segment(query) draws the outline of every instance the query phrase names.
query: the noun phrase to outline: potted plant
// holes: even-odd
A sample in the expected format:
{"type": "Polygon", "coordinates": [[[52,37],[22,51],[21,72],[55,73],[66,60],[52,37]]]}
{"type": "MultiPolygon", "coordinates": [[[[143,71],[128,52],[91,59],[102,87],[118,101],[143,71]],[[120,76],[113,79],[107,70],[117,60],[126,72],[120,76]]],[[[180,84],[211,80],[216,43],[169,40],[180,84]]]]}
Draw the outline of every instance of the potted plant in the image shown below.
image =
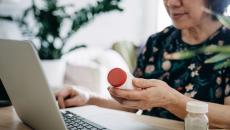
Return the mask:
{"type": "Polygon", "coordinates": [[[57,0],[43,0],[43,7],[37,6],[36,0],[32,0],[32,4],[29,8],[25,10],[21,18],[16,18],[9,16],[0,16],[0,19],[8,20],[17,22],[24,35],[31,37],[36,44],[35,47],[37,49],[39,57],[42,61],[43,67],[47,76],[48,80],[52,86],[60,85],[62,81],[63,77],[55,78],[55,77],[64,75],[64,62],[60,60],[63,55],[77,49],[82,47],[86,47],[84,44],[80,45],[78,44],[65,52],[64,48],[68,40],[83,26],[87,24],[94,19],[97,15],[108,12],[113,11],[122,11],[123,9],[119,6],[120,0],[99,0],[93,5],[89,4],[85,7],[79,10],[75,10],[74,6],[73,4],[67,5],[58,5],[57,0]],[[71,25],[63,35],[63,25],[65,21],[68,21],[71,25]],[[29,23],[27,18],[33,17],[35,23],[31,25],[31,20],[29,23]],[[68,12],[70,9],[75,11],[68,12]]]}

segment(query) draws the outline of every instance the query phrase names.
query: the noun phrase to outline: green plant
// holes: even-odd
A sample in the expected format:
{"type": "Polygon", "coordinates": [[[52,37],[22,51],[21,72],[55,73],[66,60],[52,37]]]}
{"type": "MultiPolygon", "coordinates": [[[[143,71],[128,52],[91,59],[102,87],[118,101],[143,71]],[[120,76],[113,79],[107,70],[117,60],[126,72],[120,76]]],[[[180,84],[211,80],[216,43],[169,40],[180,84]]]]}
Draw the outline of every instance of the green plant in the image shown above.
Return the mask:
{"type": "MultiPolygon", "coordinates": [[[[230,67],[230,45],[219,46],[215,45],[208,45],[210,46],[203,47],[195,50],[191,50],[176,52],[172,54],[171,54],[169,59],[176,60],[188,59],[193,57],[199,54],[215,54],[214,56],[210,58],[205,61],[206,64],[215,63],[214,69],[217,70],[223,68],[225,68],[230,67]]],[[[226,27],[230,29],[230,17],[218,14],[211,11],[207,9],[204,9],[204,11],[213,15],[226,27]]]]}
{"type": "Polygon", "coordinates": [[[68,13],[67,9],[74,9],[74,5],[66,5],[58,6],[57,0],[43,0],[45,6],[43,8],[39,8],[35,2],[35,0],[32,0],[32,6],[25,10],[21,18],[14,18],[10,16],[0,16],[1,19],[3,19],[17,22],[23,33],[25,35],[38,39],[40,44],[37,48],[40,59],[59,59],[63,55],[78,48],[87,46],[83,45],[78,45],[74,47],[69,50],[64,52],[63,48],[65,47],[67,40],[71,38],[80,28],[88,23],[94,19],[97,15],[115,10],[120,11],[124,10],[118,5],[121,0],[99,0],[93,5],[89,4],[88,6],[81,9],[77,11],[73,11],[73,13],[68,13]],[[63,25],[66,20],[70,22],[71,26],[65,34],[61,34],[63,25]],[[35,25],[33,27],[29,26],[28,17],[31,17],[31,14],[35,21],[35,25]],[[58,46],[54,45],[58,42],[58,46]]]}
{"type": "Polygon", "coordinates": [[[212,63],[216,63],[215,67],[213,68],[217,70],[218,69],[229,67],[230,67],[230,59],[229,61],[230,55],[230,45],[221,46],[213,45],[208,45],[210,46],[203,47],[196,50],[191,50],[176,52],[171,54],[169,59],[173,60],[177,60],[188,59],[193,57],[199,54],[211,54],[211,53],[215,54],[214,56],[206,60],[205,63],[209,64],[212,63]]]}

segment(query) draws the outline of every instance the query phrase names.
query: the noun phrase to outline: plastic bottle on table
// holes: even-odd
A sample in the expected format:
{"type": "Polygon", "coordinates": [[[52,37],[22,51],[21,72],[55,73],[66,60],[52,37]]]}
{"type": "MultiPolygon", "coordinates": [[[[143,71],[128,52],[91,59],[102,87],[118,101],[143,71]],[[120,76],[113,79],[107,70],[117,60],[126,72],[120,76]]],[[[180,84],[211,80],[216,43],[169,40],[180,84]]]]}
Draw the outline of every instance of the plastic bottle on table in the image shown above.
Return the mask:
{"type": "Polygon", "coordinates": [[[185,130],[208,130],[209,128],[208,122],[209,122],[208,118],[206,114],[208,113],[208,104],[203,102],[195,101],[189,101],[186,106],[186,110],[188,113],[185,119],[185,130]]]}

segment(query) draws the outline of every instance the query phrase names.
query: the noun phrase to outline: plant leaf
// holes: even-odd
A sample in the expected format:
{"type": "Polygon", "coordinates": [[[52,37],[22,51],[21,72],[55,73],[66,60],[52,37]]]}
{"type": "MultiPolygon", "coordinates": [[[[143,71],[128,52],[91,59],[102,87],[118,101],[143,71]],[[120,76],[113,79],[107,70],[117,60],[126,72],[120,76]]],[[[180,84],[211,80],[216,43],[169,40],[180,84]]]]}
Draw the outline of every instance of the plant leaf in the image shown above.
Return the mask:
{"type": "Polygon", "coordinates": [[[216,16],[221,23],[226,27],[230,29],[230,17],[228,16],[219,15],[217,14],[216,16]]]}
{"type": "Polygon", "coordinates": [[[219,46],[215,45],[209,45],[209,46],[202,48],[196,52],[203,53],[221,53],[230,54],[230,45],[219,46]]]}
{"type": "Polygon", "coordinates": [[[177,60],[188,59],[193,57],[197,54],[193,51],[179,51],[181,52],[177,52],[170,54],[167,58],[167,59],[172,60],[177,60]]]}
{"type": "Polygon", "coordinates": [[[214,70],[216,70],[224,68],[230,67],[230,60],[226,60],[225,62],[221,63],[218,64],[214,66],[214,70]]]}
{"type": "Polygon", "coordinates": [[[226,54],[218,54],[206,60],[205,63],[214,63],[222,61],[226,59],[230,58],[230,55],[226,54]]]}
{"type": "Polygon", "coordinates": [[[0,16],[0,20],[1,19],[9,21],[13,21],[13,18],[10,16],[0,16]]]}
{"type": "Polygon", "coordinates": [[[83,44],[81,45],[77,45],[71,48],[71,49],[64,53],[62,54],[66,54],[77,49],[82,48],[86,48],[87,46],[83,44]]]}

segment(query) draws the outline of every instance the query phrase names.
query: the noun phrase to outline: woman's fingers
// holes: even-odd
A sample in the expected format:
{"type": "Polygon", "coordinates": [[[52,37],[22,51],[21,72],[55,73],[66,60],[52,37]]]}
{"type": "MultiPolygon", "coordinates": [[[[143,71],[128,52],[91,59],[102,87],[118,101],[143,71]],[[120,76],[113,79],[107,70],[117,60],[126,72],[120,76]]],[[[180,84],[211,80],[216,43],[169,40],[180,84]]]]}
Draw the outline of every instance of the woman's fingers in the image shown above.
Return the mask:
{"type": "Polygon", "coordinates": [[[125,99],[134,100],[139,100],[143,98],[141,91],[137,90],[126,90],[118,89],[110,87],[109,89],[108,89],[111,95],[117,97],[125,99]]]}
{"type": "Polygon", "coordinates": [[[74,97],[74,98],[67,99],[63,102],[65,103],[65,107],[69,107],[80,106],[83,104],[84,104],[82,99],[78,97],[74,97]]]}
{"type": "Polygon", "coordinates": [[[57,97],[59,107],[62,109],[66,108],[65,107],[64,98],[62,97],[57,97]]]}
{"type": "Polygon", "coordinates": [[[121,104],[122,104],[122,102],[126,99],[121,98],[111,95],[111,97],[121,104]]]}
{"type": "Polygon", "coordinates": [[[72,90],[73,92],[72,88],[68,87],[65,88],[59,91],[55,94],[55,96],[58,102],[59,107],[62,109],[66,107],[65,102],[66,98],[71,97],[72,94],[73,96],[72,90]]]}
{"type": "Polygon", "coordinates": [[[111,95],[111,97],[121,104],[123,107],[129,108],[133,108],[137,109],[137,106],[140,105],[140,101],[138,100],[129,100],[122,98],[121,98],[111,95]]]}
{"type": "Polygon", "coordinates": [[[125,100],[122,102],[122,106],[123,105],[127,107],[136,107],[136,108],[140,106],[141,106],[141,101],[135,101],[125,100]]]}
{"type": "Polygon", "coordinates": [[[153,86],[151,82],[148,82],[150,81],[145,79],[139,78],[134,78],[133,81],[133,85],[137,88],[144,88],[142,89],[148,88],[153,86]]]}
{"type": "Polygon", "coordinates": [[[71,95],[72,88],[64,88],[59,91],[55,93],[56,98],[58,99],[60,97],[65,98],[71,95]]]}
{"type": "Polygon", "coordinates": [[[133,80],[133,84],[136,88],[140,88],[144,89],[152,87],[164,86],[168,85],[167,84],[160,80],[156,79],[148,79],[138,78],[134,78],[133,80]]]}

